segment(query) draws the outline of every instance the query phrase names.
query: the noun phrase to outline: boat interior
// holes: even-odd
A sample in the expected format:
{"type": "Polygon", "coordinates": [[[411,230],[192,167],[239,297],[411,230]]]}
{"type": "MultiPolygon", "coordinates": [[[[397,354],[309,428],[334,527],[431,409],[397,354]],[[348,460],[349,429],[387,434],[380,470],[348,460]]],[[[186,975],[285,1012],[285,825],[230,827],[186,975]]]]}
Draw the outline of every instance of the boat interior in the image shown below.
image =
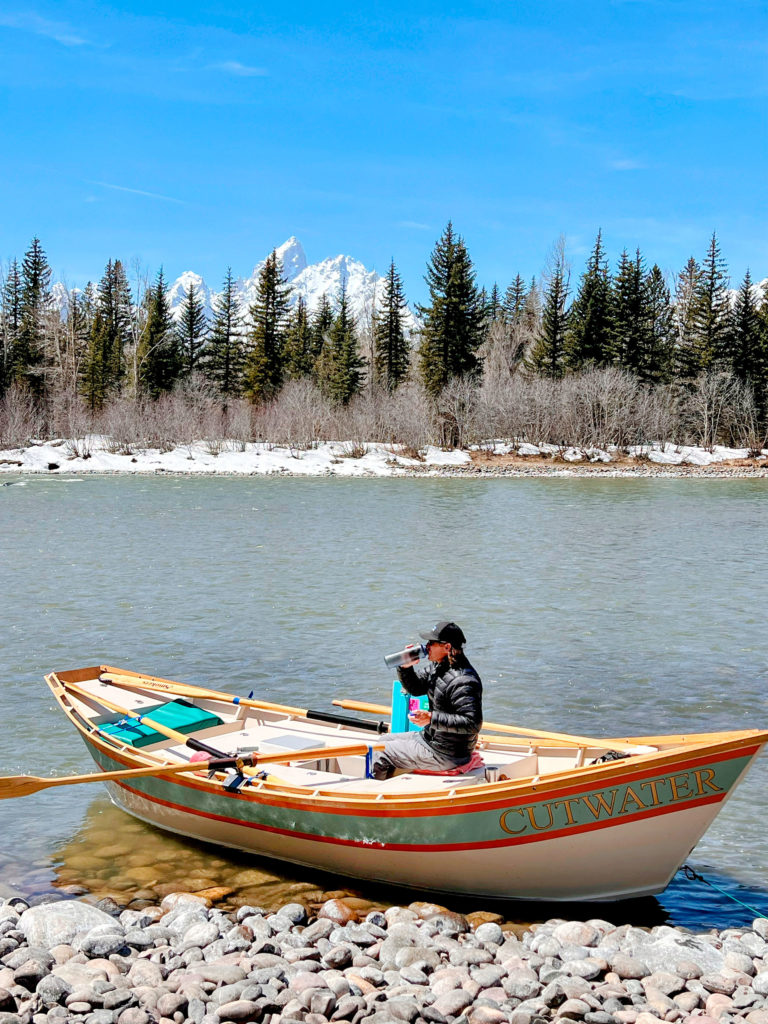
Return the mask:
{"type": "MultiPolygon", "coordinates": [[[[85,732],[92,733],[138,764],[183,764],[193,760],[194,751],[179,739],[168,738],[132,716],[141,715],[209,745],[225,754],[239,757],[256,752],[262,755],[283,755],[279,763],[269,763],[266,781],[304,788],[314,793],[352,793],[384,796],[454,793],[465,788],[557,774],[587,766],[613,749],[612,740],[577,742],[577,736],[566,740],[523,736],[498,736],[483,731],[477,749],[483,764],[457,776],[402,773],[382,782],[366,776],[366,758],[364,752],[335,756],[332,749],[357,744],[377,745],[380,735],[347,725],[310,720],[300,710],[274,705],[255,707],[219,699],[159,692],[142,687],[142,679],[152,681],[152,677],[120,675],[120,684],[102,679],[103,665],[92,669],[50,674],[46,679],[72,720],[85,732]],[[302,760],[302,752],[328,747],[329,756],[302,760]]],[[[656,753],[660,746],[634,741],[622,741],[621,756],[656,753]]],[[[247,774],[258,774],[258,769],[250,769],[247,774]]]]}

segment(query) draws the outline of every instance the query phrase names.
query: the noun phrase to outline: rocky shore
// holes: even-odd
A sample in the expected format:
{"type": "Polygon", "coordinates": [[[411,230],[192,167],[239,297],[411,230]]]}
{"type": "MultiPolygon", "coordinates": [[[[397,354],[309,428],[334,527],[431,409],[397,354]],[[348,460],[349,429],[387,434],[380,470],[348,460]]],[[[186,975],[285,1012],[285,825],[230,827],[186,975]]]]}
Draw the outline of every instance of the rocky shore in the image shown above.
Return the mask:
{"type": "Polygon", "coordinates": [[[493,914],[461,915],[427,902],[369,912],[363,919],[340,899],[327,900],[311,917],[302,903],[288,903],[272,913],[247,905],[230,915],[191,893],[173,893],[156,906],[123,910],[106,899],[99,906],[73,900],[31,905],[17,897],[0,903],[0,1024],[64,1024],[224,1024],[250,1021],[277,1024],[341,1022],[375,1024],[534,1024],[558,1020],[605,1024],[654,1024],[659,1020],[694,1024],[768,1024],[768,920],[760,917],[749,927],[698,934],[666,926],[644,929],[597,920],[582,922],[558,920],[504,931],[493,914]]]}

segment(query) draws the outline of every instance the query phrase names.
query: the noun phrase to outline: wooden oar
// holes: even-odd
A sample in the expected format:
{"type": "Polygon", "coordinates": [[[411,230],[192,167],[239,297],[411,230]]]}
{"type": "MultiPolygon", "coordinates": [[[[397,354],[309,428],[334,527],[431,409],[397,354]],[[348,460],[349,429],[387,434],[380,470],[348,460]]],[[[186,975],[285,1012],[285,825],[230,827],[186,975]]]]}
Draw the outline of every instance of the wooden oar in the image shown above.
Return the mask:
{"type": "Polygon", "coordinates": [[[211,699],[235,705],[287,714],[312,720],[328,722],[380,733],[388,731],[385,723],[353,718],[349,716],[335,715],[326,712],[271,703],[250,698],[237,697],[225,692],[207,689],[193,684],[179,683],[153,677],[136,676],[110,671],[103,671],[98,678],[102,681],[113,683],[117,686],[148,690],[201,699],[211,699]]]}
{"type": "MultiPolygon", "coordinates": [[[[530,729],[483,721],[482,729],[522,737],[529,737],[581,747],[606,747],[628,753],[635,753],[638,745],[612,739],[608,740],[604,739],[530,729]]],[[[333,700],[333,704],[341,707],[366,713],[391,715],[391,709],[381,705],[351,700],[333,700]]]]}
{"type": "Polygon", "coordinates": [[[371,749],[381,749],[383,744],[350,744],[345,746],[316,748],[298,752],[294,751],[263,755],[254,752],[241,759],[227,756],[217,759],[179,764],[162,764],[135,769],[128,769],[92,774],[48,778],[24,775],[7,777],[0,777],[0,799],[26,796],[47,788],[85,783],[129,779],[146,776],[200,772],[220,771],[226,768],[249,764],[255,766],[270,763],[282,763],[332,757],[364,755],[371,749]]]}

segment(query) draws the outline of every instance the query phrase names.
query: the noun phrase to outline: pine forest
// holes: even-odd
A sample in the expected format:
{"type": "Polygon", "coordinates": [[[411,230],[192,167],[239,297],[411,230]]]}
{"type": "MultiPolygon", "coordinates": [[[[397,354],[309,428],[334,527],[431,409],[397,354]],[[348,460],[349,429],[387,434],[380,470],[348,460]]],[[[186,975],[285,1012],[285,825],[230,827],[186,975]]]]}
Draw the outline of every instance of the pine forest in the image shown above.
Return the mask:
{"type": "Polygon", "coordinates": [[[768,283],[748,273],[734,288],[716,234],[699,258],[692,256],[672,281],[639,251],[626,249],[611,261],[600,231],[580,276],[573,275],[561,242],[554,247],[540,281],[514,276],[510,281],[481,286],[465,242],[450,222],[434,246],[425,271],[428,300],[411,314],[400,273],[392,260],[370,318],[355,320],[345,288],[311,308],[292,292],[275,251],[261,268],[255,300],[243,309],[229,267],[210,312],[192,283],[186,288],[180,308],[172,315],[163,269],[151,279],[130,273],[121,259],[109,260],[100,280],[54,301],[52,271],[40,240],[35,237],[24,255],[3,267],[0,282],[0,444],[14,448],[40,437],[79,438],[95,432],[109,437],[118,451],[205,441],[211,446],[260,440],[305,447],[326,439],[396,443],[416,452],[427,443],[456,447],[500,437],[563,446],[627,446],[654,442],[763,448],[768,434],[768,283]]]}

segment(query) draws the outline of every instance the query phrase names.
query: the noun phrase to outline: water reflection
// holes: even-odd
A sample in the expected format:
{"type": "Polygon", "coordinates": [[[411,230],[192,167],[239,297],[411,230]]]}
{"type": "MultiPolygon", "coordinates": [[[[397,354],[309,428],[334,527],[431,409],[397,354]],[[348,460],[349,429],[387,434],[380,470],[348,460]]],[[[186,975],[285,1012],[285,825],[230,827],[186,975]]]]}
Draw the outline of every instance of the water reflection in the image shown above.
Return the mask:
{"type": "Polygon", "coordinates": [[[420,893],[401,887],[356,881],[195,842],[160,831],[131,817],[102,796],[91,802],[80,830],[45,863],[2,865],[3,879],[28,899],[53,891],[93,901],[109,897],[122,907],[138,907],[158,902],[168,893],[178,891],[200,892],[227,911],[248,903],[272,911],[288,902],[298,901],[315,910],[328,898],[343,898],[361,913],[425,899],[465,914],[483,912],[498,915],[508,927],[516,928],[557,917],[572,920],[604,919],[618,925],[628,923],[643,927],[665,924],[701,930],[749,925],[756,916],[768,915],[768,890],[721,875],[704,865],[696,868],[712,885],[686,879],[681,871],[661,896],[604,903],[527,902],[420,893]]]}

